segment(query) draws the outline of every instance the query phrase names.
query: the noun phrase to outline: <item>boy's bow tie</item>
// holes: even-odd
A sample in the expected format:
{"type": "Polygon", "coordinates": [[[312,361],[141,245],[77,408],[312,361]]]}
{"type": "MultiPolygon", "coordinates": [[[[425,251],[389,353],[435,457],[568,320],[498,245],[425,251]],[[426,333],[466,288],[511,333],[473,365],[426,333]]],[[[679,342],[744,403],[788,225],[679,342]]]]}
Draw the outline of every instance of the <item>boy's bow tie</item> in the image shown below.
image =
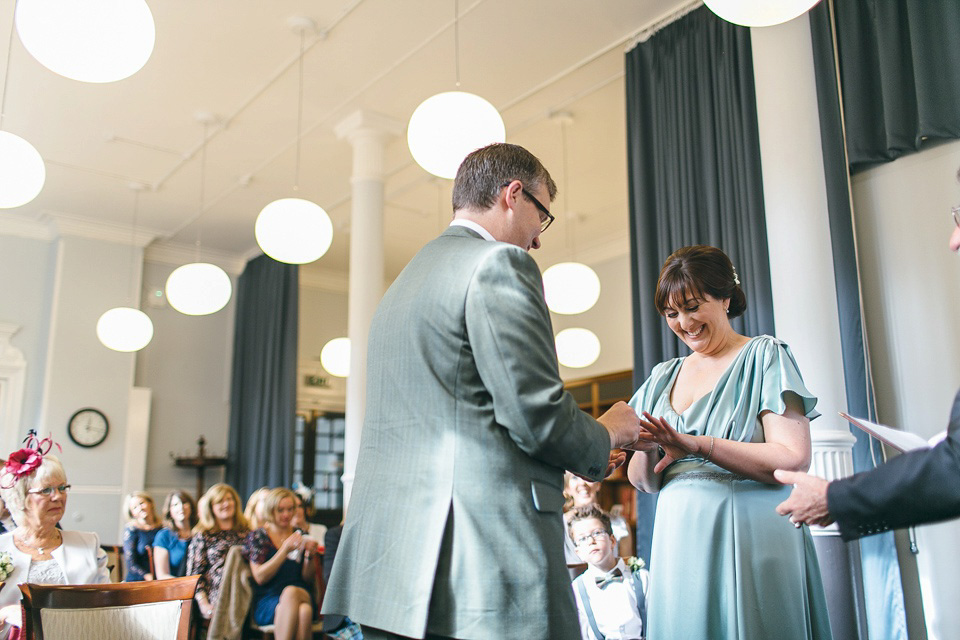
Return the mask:
{"type": "Polygon", "coordinates": [[[597,587],[601,589],[613,582],[623,582],[623,574],[619,568],[616,568],[603,576],[597,577],[595,578],[597,587]]]}

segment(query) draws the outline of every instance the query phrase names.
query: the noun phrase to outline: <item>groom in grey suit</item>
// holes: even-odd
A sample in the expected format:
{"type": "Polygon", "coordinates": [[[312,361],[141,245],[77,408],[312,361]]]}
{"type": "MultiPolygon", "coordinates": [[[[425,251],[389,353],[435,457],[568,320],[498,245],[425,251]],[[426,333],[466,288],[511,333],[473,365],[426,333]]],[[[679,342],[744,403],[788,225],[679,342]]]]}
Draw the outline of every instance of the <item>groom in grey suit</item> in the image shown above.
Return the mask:
{"type": "Polygon", "coordinates": [[[579,628],[563,550],[562,479],[564,468],[598,481],[625,457],[610,450],[635,443],[640,427],[635,413],[621,402],[596,421],[580,410],[559,377],[551,324],[537,265],[527,252],[540,246],[540,235],[553,219],[545,204],[554,199],[557,187],[537,158],[519,146],[498,143],[470,153],[457,172],[453,193],[454,219],[450,227],[415,256],[383,296],[369,333],[367,403],[355,481],[343,533],[322,611],[346,615],[363,626],[364,638],[579,639],[579,628]]]}

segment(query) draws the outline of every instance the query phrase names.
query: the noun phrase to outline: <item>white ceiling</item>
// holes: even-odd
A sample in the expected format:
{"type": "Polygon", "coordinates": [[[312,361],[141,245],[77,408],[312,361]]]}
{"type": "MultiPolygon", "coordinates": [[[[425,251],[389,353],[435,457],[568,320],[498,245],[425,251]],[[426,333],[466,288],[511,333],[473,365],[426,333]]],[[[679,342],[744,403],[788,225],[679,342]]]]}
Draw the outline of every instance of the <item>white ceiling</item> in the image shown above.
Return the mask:
{"type": "MultiPolygon", "coordinates": [[[[200,231],[205,260],[236,265],[258,252],[252,229],[259,210],[272,200],[293,195],[296,158],[299,37],[287,23],[294,16],[310,17],[325,36],[306,39],[299,195],[324,206],[334,222],[335,238],[330,252],[304,271],[305,276],[343,276],[348,268],[352,147],[334,134],[336,125],[357,110],[376,112],[404,126],[418,103],[437,92],[455,89],[455,0],[148,0],[157,26],[156,48],[146,66],[130,78],[110,84],[85,84],[58,76],[35,61],[12,32],[14,0],[0,0],[0,59],[6,67],[7,34],[12,34],[3,129],[29,140],[45,158],[48,180],[36,200],[18,209],[0,211],[0,217],[96,227],[130,234],[134,197],[129,183],[149,185],[140,197],[138,228],[155,237],[149,254],[190,261],[200,231]],[[197,111],[214,113],[220,122],[208,129],[204,208],[200,211],[200,152],[204,129],[195,118],[197,111]]],[[[558,222],[545,235],[537,260],[544,267],[575,254],[585,261],[626,250],[627,204],[623,63],[625,47],[637,32],[690,0],[459,0],[460,89],[476,93],[493,103],[505,118],[508,141],[525,146],[541,158],[562,189],[553,207],[558,222]],[[559,111],[573,116],[566,126],[554,114],[559,111]],[[566,131],[567,162],[563,162],[562,126],[566,131]]],[[[419,248],[448,224],[451,181],[433,178],[413,162],[402,135],[388,143],[385,224],[388,278],[393,276],[419,248]]]]}

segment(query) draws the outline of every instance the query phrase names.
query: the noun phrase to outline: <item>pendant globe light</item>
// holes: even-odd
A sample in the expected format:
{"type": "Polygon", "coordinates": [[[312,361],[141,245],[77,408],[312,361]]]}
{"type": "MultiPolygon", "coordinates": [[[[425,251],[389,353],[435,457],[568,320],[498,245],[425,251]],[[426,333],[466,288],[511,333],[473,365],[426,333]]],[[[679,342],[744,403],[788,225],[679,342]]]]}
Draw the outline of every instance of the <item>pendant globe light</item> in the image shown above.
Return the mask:
{"type": "MultiPolygon", "coordinates": [[[[594,270],[585,264],[575,261],[557,263],[544,271],[543,278],[545,297],[548,308],[556,314],[570,315],[582,313],[593,307],[599,298],[601,288],[600,281],[594,270]]],[[[576,254],[576,235],[573,227],[576,216],[571,214],[568,204],[569,187],[567,153],[567,135],[566,128],[573,120],[569,112],[561,112],[551,116],[560,124],[562,145],[563,189],[564,212],[568,222],[566,229],[567,244],[571,249],[572,255],[576,254]]]]}
{"type": "Polygon", "coordinates": [[[13,37],[13,30],[11,26],[8,42],[8,53],[6,61],[2,91],[0,95],[0,208],[14,208],[29,203],[40,193],[45,181],[45,165],[39,153],[30,143],[18,136],[3,130],[3,118],[6,111],[6,92],[10,66],[10,47],[13,37]]]}
{"type": "MultiPolygon", "coordinates": [[[[300,198],[283,198],[272,202],[262,209],[255,224],[255,236],[258,244],[265,254],[280,262],[292,264],[304,264],[316,261],[328,251],[333,239],[333,227],[329,216],[323,208],[308,200],[300,198]]],[[[316,27],[312,20],[305,18],[293,18],[290,22],[291,28],[300,35],[298,112],[297,117],[296,158],[295,180],[293,190],[299,191],[303,94],[303,60],[305,48],[305,39],[307,32],[316,32],[316,27]]]]}
{"type": "Polygon", "coordinates": [[[348,377],[350,368],[350,340],[346,337],[338,337],[327,342],[322,349],[320,356],[321,363],[325,370],[335,377],[348,377]]]}
{"type": "Polygon", "coordinates": [[[600,341],[592,331],[582,328],[569,328],[559,332],[555,337],[555,342],[559,363],[570,368],[582,368],[591,365],[598,359],[601,349],[600,341]]]}
{"type": "MultiPolygon", "coordinates": [[[[433,175],[447,179],[453,179],[465,156],[476,149],[494,143],[505,141],[505,128],[502,118],[495,107],[483,98],[471,93],[459,91],[451,91],[437,94],[423,101],[413,113],[408,124],[407,139],[409,149],[414,159],[420,166],[433,175]]],[[[459,52],[459,6],[455,0],[454,34],[455,38],[456,86],[460,87],[459,52]]]]}
{"type": "Polygon", "coordinates": [[[229,276],[218,266],[201,261],[201,234],[202,228],[200,220],[204,211],[204,198],[207,134],[209,124],[216,119],[211,114],[200,113],[196,118],[204,125],[204,135],[201,150],[201,168],[199,212],[196,222],[198,227],[196,246],[196,261],[179,267],[171,273],[167,280],[165,289],[168,302],[176,310],[187,315],[207,315],[217,312],[226,305],[232,295],[232,286],[229,276]]]}
{"type": "Polygon", "coordinates": [[[145,0],[18,0],[15,13],[16,28],[24,47],[41,64],[57,74],[79,81],[94,83],[112,82],[131,76],[144,66],[152,53],[155,42],[155,25],[152,14],[145,0]]]}
{"type": "MultiPolygon", "coordinates": [[[[96,326],[96,333],[101,343],[108,348],[120,352],[133,352],[144,348],[152,339],[154,331],[152,322],[146,314],[134,307],[117,307],[109,310],[100,316],[96,326]]],[[[135,191],[133,222],[131,226],[131,275],[130,279],[131,297],[135,306],[138,301],[137,291],[135,237],[140,190],[144,189],[142,184],[131,184],[130,188],[135,191]]]]}
{"type": "Polygon", "coordinates": [[[747,27],[764,27],[784,23],[804,14],[821,0],[704,0],[704,4],[719,17],[731,23],[747,27]]]}

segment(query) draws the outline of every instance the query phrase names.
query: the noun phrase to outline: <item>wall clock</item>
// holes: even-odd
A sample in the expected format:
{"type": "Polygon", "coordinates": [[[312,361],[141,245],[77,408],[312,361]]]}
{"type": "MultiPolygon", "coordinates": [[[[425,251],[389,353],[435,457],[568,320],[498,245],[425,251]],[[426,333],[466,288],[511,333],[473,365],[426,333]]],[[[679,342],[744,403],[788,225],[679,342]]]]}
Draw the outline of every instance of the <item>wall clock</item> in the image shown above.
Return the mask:
{"type": "Polygon", "coordinates": [[[92,408],[84,408],[75,412],[68,421],[67,429],[70,439],[76,444],[82,447],[92,448],[99,445],[106,439],[109,429],[109,423],[105,415],[99,410],[92,408]]]}

